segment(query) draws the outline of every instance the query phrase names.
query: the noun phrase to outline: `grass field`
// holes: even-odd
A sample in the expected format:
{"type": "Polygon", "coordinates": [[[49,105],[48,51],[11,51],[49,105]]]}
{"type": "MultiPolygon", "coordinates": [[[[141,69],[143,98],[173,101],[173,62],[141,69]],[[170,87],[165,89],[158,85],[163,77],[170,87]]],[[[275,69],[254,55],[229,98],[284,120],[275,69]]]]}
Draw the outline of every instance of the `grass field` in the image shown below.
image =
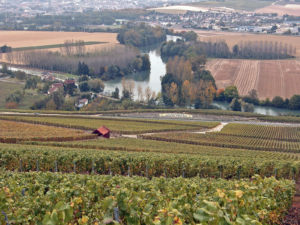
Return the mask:
{"type": "MultiPolygon", "coordinates": [[[[51,49],[55,48],[59,48],[64,45],[60,44],[55,44],[53,45],[49,45],[37,46],[21,47],[17,48],[13,48],[13,51],[17,51],[34,50],[51,49]]],[[[84,44],[85,46],[90,45],[105,44],[109,42],[98,42],[88,41],[90,42],[85,42],[84,44]]],[[[71,44],[71,46],[76,46],[76,43],[72,43],[74,44],[71,44]]]]}
{"type": "Polygon", "coordinates": [[[223,2],[217,1],[207,1],[194,3],[189,5],[195,6],[215,8],[225,7],[226,8],[230,8],[235,10],[254,11],[257,9],[265,7],[272,4],[274,2],[270,1],[266,1],[252,0],[251,1],[247,0],[227,0],[223,2]]]}
{"type": "MultiPolygon", "coordinates": [[[[0,82],[0,96],[1,94],[0,103],[0,109],[4,109],[5,107],[6,102],[5,100],[9,95],[14,93],[14,92],[18,91],[22,92],[24,85],[25,84],[8,83],[4,82],[0,82]]],[[[36,101],[41,100],[45,98],[45,95],[37,94],[36,90],[31,90],[33,89],[28,90],[28,88],[25,92],[25,95],[21,102],[20,101],[18,109],[29,109],[30,106],[36,101]]]]}

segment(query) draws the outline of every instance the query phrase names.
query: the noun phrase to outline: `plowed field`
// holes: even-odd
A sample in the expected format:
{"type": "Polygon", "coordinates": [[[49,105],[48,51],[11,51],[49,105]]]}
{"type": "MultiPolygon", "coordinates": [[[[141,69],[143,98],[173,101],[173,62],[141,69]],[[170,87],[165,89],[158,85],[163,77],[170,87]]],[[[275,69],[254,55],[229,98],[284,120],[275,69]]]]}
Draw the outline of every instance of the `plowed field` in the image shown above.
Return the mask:
{"type": "Polygon", "coordinates": [[[300,62],[297,60],[268,60],[264,61],[256,60],[238,60],[219,59],[210,61],[207,65],[207,69],[211,71],[216,81],[218,89],[225,88],[230,85],[236,85],[241,96],[247,95],[251,89],[256,89],[260,99],[270,98],[271,100],[276,96],[280,96],[284,98],[290,98],[295,94],[300,94],[300,89],[298,88],[300,85],[300,62]]]}

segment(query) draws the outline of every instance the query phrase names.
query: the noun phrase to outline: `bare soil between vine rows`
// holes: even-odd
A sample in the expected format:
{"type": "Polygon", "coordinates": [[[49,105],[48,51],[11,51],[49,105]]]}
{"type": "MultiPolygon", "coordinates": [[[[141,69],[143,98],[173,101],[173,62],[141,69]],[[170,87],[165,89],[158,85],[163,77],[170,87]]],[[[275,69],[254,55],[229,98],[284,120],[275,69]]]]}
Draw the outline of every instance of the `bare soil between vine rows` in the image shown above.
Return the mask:
{"type": "Polygon", "coordinates": [[[299,179],[296,184],[296,196],[295,194],[294,202],[281,224],[282,225],[300,225],[300,179],[299,179]]]}

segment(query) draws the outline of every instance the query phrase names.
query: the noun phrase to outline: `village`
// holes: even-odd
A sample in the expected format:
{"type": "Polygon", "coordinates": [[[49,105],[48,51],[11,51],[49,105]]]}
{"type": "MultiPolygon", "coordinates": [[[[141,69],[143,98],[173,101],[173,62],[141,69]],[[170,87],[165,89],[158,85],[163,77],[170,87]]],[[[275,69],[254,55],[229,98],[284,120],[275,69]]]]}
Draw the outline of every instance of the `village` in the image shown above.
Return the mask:
{"type": "Polygon", "coordinates": [[[151,16],[151,15],[145,17],[143,16],[140,17],[141,21],[147,22],[153,26],[159,25],[168,28],[172,28],[174,29],[185,28],[206,30],[248,32],[267,33],[279,34],[299,35],[300,28],[300,18],[296,17],[299,21],[292,21],[293,17],[287,15],[285,16],[279,16],[276,14],[263,14],[244,12],[218,11],[196,12],[189,11],[184,14],[160,14],[151,16]]]}

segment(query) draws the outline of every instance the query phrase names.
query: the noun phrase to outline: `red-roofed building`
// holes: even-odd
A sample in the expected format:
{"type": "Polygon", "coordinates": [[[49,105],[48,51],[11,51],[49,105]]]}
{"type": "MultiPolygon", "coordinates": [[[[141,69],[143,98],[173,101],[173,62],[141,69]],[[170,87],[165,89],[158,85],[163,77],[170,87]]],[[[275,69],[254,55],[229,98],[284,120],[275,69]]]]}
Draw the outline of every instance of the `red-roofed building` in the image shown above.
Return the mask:
{"type": "Polygon", "coordinates": [[[94,134],[98,134],[98,136],[103,136],[105,138],[110,138],[110,130],[104,126],[103,126],[99,128],[92,133],[94,134]]]}
{"type": "Polygon", "coordinates": [[[59,88],[63,88],[63,84],[61,83],[53,83],[52,86],[52,88],[55,87],[59,88]]]}
{"type": "Polygon", "coordinates": [[[52,87],[52,88],[48,90],[48,92],[49,96],[52,92],[58,91],[58,87],[52,87]]]}

